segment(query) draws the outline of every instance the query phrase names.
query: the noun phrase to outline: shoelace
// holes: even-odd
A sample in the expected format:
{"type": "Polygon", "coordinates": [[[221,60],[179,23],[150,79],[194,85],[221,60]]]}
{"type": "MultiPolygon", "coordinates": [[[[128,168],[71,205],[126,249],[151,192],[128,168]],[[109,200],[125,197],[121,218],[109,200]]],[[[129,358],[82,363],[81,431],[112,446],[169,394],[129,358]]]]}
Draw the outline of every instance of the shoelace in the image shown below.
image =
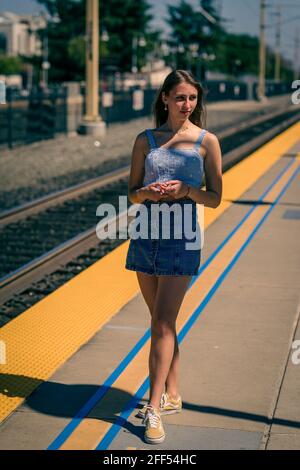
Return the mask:
{"type": "Polygon", "coordinates": [[[159,423],[160,419],[157,413],[156,413],[150,409],[150,411],[145,413],[147,414],[146,415],[144,421],[145,425],[147,420],[149,421],[150,427],[158,428],[159,427],[159,423]]]}
{"type": "Polygon", "coordinates": [[[162,409],[167,402],[168,398],[166,393],[163,393],[161,399],[160,406],[162,409]]]}

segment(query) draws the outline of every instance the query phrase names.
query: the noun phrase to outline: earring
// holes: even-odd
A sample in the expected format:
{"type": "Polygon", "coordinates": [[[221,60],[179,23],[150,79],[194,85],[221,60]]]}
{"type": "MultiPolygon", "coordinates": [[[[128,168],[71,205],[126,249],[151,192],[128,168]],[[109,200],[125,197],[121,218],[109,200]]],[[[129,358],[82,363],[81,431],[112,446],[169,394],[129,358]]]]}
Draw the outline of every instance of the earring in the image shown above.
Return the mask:
{"type": "Polygon", "coordinates": [[[165,106],[164,110],[168,110],[167,104],[165,102],[165,106]]]}

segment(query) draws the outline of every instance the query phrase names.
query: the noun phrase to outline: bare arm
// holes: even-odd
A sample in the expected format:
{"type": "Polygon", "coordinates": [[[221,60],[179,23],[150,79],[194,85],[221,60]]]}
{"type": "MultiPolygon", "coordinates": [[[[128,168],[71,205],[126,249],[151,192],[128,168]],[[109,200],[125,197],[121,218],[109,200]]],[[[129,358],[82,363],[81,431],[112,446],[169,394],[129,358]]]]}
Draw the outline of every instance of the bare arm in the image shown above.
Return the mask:
{"type": "Polygon", "coordinates": [[[142,131],[136,138],[133,148],[132,153],[130,174],[129,178],[128,191],[128,196],[129,200],[133,203],[140,203],[144,201],[146,197],[141,190],[143,183],[144,174],[145,170],[144,166],[145,156],[145,135],[142,131]]]}
{"type": "Polygon", "coordinates": [[[145,155],[148,150],[147,138],[144,131],[137,136],[133,147],[132,154],[131,168],[130,172],[128,188],[128,198],[133,203],[141,203],[148,199],[156,202],[162,200],[167,197],[164,183],[156,182],[151,183],[147,186],[143,186],[143,182],[145,173],[145,155]]]}
{"type": "Polygon", "coordinates": [[[206,137],[204,146],[206,147],[207,152],[204,161],[204,166],[206,185],[206,190],[204,190],[190,186],[188,197],[198,203],[213,208],[218,207],[221,202],[222,196],[222,158],[220,146],[218,139],[214,134],[209,133],[206,137]]]}

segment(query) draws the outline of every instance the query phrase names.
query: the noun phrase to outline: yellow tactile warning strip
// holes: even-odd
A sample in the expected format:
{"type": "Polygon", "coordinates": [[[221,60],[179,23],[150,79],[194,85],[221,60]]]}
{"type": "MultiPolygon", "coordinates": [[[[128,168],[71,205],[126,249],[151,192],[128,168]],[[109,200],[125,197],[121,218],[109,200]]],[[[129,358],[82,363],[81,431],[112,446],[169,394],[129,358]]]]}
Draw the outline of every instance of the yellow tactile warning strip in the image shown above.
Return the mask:
{"type": "MultiPolygon", "coordinates": [[[[129,240],[84,271],[18,317],[0,329],[0,340],[6,349],[6,363],[0,366],[1,387],[0,394],[0,421],[4,419],[43,381],[48,379],[60,365],[70,357],[85,343],[127,303],[139,292],[135,272],[124,269],[129,240]]],[[[284,154],[299,140],[300,130],[299,122],[287,130],[224,174],[223,179],[223,201],[217,209],[205,208],[205,229],[230,206],[231,202],[238,198],[284,154]]]]}
{"type": "MultiPolygon", "coordinates": [[[[139,388],[149,375],[147,370],[145,374],[145,366],[148,362],[150,340],[139,350],[134,358],[114,383],[114,385],[82,421],[60,448],[62,450],[84,450],[95,449],[116,420],[120,413],[120,409],[124,408],[127,403],[129,397],[134,396],[139,388]],[[117,401],[115,390],[122,390],[122,395],[118,394],[117,401]]],[[[295,158],[294,162],[274,186],[265,199],[270,204],[260,204],[241,227],[221,250],[215,258],[188,291],[181,307],[177,322],[177,333],[181,330],[190,318],[192,314],[206,297],[218,279],[235,256],[259,222],[264,216],[283,188],[287,183],[297,167],[299,167],[299,162],[295,158]]]]}

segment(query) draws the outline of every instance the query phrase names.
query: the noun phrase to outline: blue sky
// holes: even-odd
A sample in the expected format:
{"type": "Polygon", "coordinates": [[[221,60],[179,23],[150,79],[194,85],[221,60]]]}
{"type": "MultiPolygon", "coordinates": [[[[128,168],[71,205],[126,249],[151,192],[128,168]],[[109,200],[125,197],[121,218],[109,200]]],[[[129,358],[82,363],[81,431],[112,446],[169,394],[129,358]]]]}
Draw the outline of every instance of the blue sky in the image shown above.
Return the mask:
{"type": "MultiPolygon", "coordinates": [[[[228,31],[240,33],[247,33],[253,35],[258,35],[259,27],[259,0],[222,0],[222,15],[227,19],[231,20],[226,27],[228,31]]],[[[0,11],[12,11],[18,13],[31,13],[38,12],[43,8],[34,0],[1,0],[1,4],[0,11]]],[[[293,59],[294,51],[293,47],[296,27],[300,19],[283,23],[282,36],[282,52],[288,59],[293,59]]],[[[167,16],[167,5],[179,3],[179,0],[148,0],[153,8],[154,19],[153,25],[168,32],[168,27],[162,19],[167,16]]],[[[299,0],[281,0],[283,7],[283,11],[282,20],[285,21],[290,18],[300,16],[300,4],[299,0]]],[[[272,14],[279,0],[268,0],[268,5],[267,24],[274,24],[276,19],[272,14]]],[[[275,42],[275,27],[266,29],[266,36],[268,44],[273,46],[275,42]]],[[[199,0],[187,0],[192,6],[199,6],[199,0]]],[[[100,1],[100,9],[101,7],[101,0],[100,1]]]]}

